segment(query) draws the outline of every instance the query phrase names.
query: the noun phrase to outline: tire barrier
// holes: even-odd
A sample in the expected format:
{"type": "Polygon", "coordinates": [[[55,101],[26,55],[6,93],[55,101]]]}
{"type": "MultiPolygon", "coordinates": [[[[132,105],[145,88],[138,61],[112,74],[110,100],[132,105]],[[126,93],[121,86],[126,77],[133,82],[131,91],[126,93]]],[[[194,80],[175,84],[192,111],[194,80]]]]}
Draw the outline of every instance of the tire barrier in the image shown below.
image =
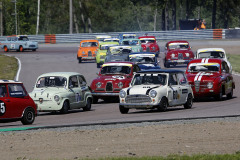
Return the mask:
{"type": "MultiPolygon", "coordinates": [[[[30,40],[35,41],[39,43],[53,44],[58,43],[78,43],[82,40],[89,39],[95,39],[96,34],[97,35],[109,35],[113,37],[117,37],[121,33],[133,33],[137,35],[138,36],[142,36],[147,34],[150,36],[155,36],[157,40],[173,40],[186,39],[184,40],[191,39],[233,39],[240,38],[240,29],[206,29],[202,30],[182,30],[162,31],[158,31],[126,32],[119,32],[97,33],[91,33],[69,34],[56,34],[34,35],[30,35],[28,36],[30,40]]],[[[0,41],[4,41],[7,36],[0,36],[0,41]]]]}

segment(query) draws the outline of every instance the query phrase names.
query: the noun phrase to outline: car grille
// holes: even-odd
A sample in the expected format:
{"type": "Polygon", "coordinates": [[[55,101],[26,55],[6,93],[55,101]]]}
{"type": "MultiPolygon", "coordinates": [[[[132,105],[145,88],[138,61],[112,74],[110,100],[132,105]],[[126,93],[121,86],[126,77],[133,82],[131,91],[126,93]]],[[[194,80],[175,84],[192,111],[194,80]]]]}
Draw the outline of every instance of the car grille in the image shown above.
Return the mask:
{"type": "Polygon", "coordinates": [[[34,45],[29,45],[29,47],[37,47],[34,45]]]}
{"type": "Polygon", "coordinates": [[[148,46],[146,49],[147,52],[150,52],[150,48],[148,46]]]}
{"type": "Polygon", "coordinates": [[[151,98],[149,96],[145,95],[128,95],[125,100],[126,100],[126,103],[151,103],[151,98]]]}
{"type": "Polygon", "coordinates": [[[107,82],[106,87],[106,91],[111,92],[109,91],[113,91],[113,86],[111,82],[107,82]]]}
{"type": "Polygon", "coordinates": [[[88,56],[92,56],[92,52],[90,51],[88,51],[88,56]]]}
{"type": "Polygon", "coordinates": [[[198,92],[199,92],[200,86],[200,81],[196,81],[194,82],[195,84],[195,91],[198,92]]]}
{"type": "Polygon", "coordinates": [[[178,53],[178,59],[183,59],[183,54],[182,53],[178,53]]]}

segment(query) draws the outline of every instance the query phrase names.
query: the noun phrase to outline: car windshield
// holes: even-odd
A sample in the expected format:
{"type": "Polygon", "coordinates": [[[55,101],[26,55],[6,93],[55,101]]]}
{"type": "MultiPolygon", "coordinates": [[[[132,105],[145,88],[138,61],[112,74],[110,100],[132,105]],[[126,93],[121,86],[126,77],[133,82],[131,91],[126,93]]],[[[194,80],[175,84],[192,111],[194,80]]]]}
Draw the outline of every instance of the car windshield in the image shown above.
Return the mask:
{"type": "Polygon", "coordinates": [[[141,39],[141,41],[140,39],[141,43],[155,43],[155,40],[145,39],[141,39]]]}
{"type": "Polygon", "coordinates": [[[24,36],[21,36],[17,39],[20,41],[29,41],[28,37],[24,36]]]}
{"type": "Polygon", "coordinates": [[[52,87],[62,87],[66,86],[67,80],[67,78],[59,76],[48,76],[46,77],[42,77],[38,79],[36,86],[37,88],[52,87]]]}
{"type": "Polygon", "coordinates": [[[129,66],[106,66],[102,67],[102,68],[100,73],[103,74],[130,74],[131,72],[131,67],[129,66]]]}
{"type": "Polygon", "coordinates": [[[81,42],[81,47],[97,47],[98,46],[97,42],[83,42],[82,44],[81,42]]]}
{"type": "Polygon", "coordinates": [[[224,58],[224,53],[219,51],[211,51],[209,52],[200,52],[199,54],[199,58],[224,58]]]}
{"type": "Polygon", "coordinates": [[[136,74],[133,79],[132,81],[132,85],[166,85],[166,75],[164,74],[151,73],[147,73],[145,74],[136,74]]]}
{"type": "Polygon", "coordinates": [[[136,38],[136,36],[132,35],[127,35],[122,37],[124,38],[122,39],[127,39],[136,38]]]}
{"type": "Polygon", "coordinates": [[[108,50],[109,47],[114,45],[101,45],[100,50],[108,50]]]}
{"type": "Polygon", "coordinates": [[[139,41],[137,40],[125,40],[121,43],[124,45],[129,45],[134,46],[139,45],[139,41]]]}
{"type": "Polygon", "coordinates": [[[140,56],[136,56],[134,57],[130,57],[130,62],[141,63],[154,63],[155,61],[155,57],[150,57],[140,56]]]}
{"type": "Polygon", "coordinates": [[[169,49],[188,49],[189,47],[188,43],[170,43],[169,45],[169,49]]]}
{"type": "Polygon", "coordinates": [[[188,72],[197,72],[201,71],[208,72],[218,72],[220,68],[220,64],[216,63],[193,63],[191,64],[190,64],[188,68],[188,72]]]}
{"type": "Polygon", "coordinates": [[[124,54],[127,53],[127,54],[131,52],[131,49],[123,48],[112,48],[111,50],[110,48],[110,53],[113,54],[122,54],[120,53],[124,54]]]}

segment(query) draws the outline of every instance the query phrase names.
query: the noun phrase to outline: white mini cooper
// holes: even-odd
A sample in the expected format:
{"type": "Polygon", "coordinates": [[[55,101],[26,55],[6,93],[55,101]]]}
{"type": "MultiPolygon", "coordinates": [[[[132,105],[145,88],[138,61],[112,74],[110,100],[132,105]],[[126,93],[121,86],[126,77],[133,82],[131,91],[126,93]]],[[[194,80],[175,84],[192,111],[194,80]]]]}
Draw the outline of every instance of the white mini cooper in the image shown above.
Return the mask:
{"type": "Polygon", "coordinates": [[[140,71],[135,74],[133,78],[129,87],[121,90],[119,94],[120,100],[119,109],[122,114],[128,113],[129,109],[151,109],[156,108],[160,111],[166,111],[168,107],[183,105],[185,109],[191,108],[193,103],[193,93],[191,87],[188,83],[187,79],[183,71],[177,70],[164,70],[158,69],[160,70],[154,70],[140,71]]]}

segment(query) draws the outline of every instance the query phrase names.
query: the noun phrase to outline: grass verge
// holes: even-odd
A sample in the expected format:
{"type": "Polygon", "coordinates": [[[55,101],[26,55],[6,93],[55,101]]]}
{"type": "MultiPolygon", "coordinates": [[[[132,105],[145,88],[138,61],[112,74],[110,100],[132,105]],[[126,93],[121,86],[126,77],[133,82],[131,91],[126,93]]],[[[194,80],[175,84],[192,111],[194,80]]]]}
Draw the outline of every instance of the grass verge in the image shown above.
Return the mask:
{"type": "Polygon", "coordinates": [[[226,55],[229,57],[229,62],[231,63],[233,70],[234,71],[240,73],[240,64],[239,66],[240,59],[240,55],[238,54],[230,54],[226,55]]]}
{"type": "Polygon", "coordinates": [[[203,154],[199,154],[190,156],[186,155],[170,155],[166,157],[140,157],[142,158],[133,157],[109,158],[101,158],[98,160],[239,160],[240,158],[240,153],[237,152],[236,154],[227,154],[219,155],[203,154]]]}
{"type": "Polygon", "coordinates": [[[13,80],[16,75],[18,68],[18,63],[16,58],[3,55],[0,55],[0,79],[13,80]]]}

